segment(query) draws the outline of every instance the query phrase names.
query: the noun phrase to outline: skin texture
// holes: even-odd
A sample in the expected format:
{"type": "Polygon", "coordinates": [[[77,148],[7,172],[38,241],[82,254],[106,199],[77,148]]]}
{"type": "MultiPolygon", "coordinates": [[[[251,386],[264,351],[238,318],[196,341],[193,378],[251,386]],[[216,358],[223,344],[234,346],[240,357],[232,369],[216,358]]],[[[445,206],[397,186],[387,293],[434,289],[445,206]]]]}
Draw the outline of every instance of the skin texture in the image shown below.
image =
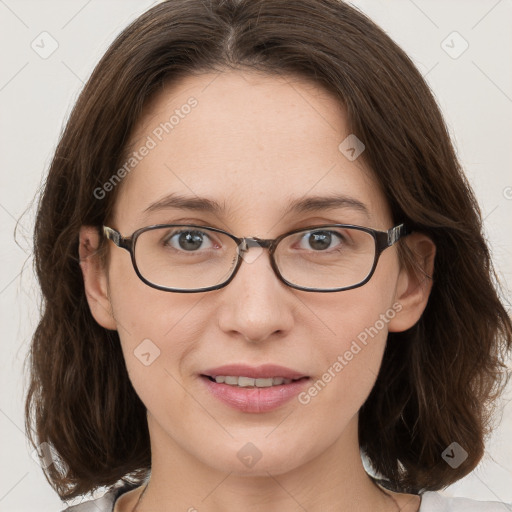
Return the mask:
{"type": "MultiPolygon", "coordinates": [[[[118,330],[131,382],[147,408],[152,454],[152,477],[138,510],[246,511],[347,510],[397,510],[396,504],[370,481],[361,462],[357,433],[358,411],[373,387],[380,366],[388,331],[402,331],[415,324],[425,308],[431,284],[400,267],[395,246],[384,251],[372,279],[361,288],[335,293],[313,293],[292,289],[276,278],[265,250],[252,263],[244,262],[234,280],[221,290],[190,294],[169,293],[148,287],[135,274],[128,252],[111,244],[109,269],[103,269],[93,254],[99,240],[95,229],[84,225],[80,233],[81,266],[91,312],[100,326],[118,330]],[[398,302],[402,310],[305,406],[294,399],[274,411],[258,414],[242,413],[227,406],[210,395],[199,376],[205,369],[229,363],[278,364],[300,371],[315,381],[351,346],[352,341],[398,302]],[[133,355],[136,348],[147,337],[160,349],[160,356],[148,367],[133,355]],[[236,454],[246,443],[253,443],[263,456],[252,468],[242,464],[236,454]]],[[[129,142],[136,148],[143,144],[152,131],[193,95],[199,104],[162,139],[123,181],[110,225],[126,237],[142,226],[168,222],[200,223],[228,230],[238,236],[274,237],[296,228],[325,223],[349,223],[385,230],[393,226],[386,200],[368,169],[358,160],[350,162],[337,148],[348,135],[343,107],[326,91],[297,77],[278,77],[249,72],[229,72],[188,77],[163,89],[148,106],[129,142]],[[334,190],[365,203],[370,216],[349,207],[288,216],[283,210],[289,200],[314,195],[331,195],[334,190]],[[145,215],[142,210],[171,192],[214,199],[226,205],[225,215],[170,209],[145,215]]],[[[405,240],[429,275],[432,271],[435,248],[429,238],[415,233],[405,240]]],[[[116,512],[131,511],[142,489],[136,489],[117,500],[116,512]]],[[[420,497],[391,493],[404,511],[417,511],[420,497]]]]}

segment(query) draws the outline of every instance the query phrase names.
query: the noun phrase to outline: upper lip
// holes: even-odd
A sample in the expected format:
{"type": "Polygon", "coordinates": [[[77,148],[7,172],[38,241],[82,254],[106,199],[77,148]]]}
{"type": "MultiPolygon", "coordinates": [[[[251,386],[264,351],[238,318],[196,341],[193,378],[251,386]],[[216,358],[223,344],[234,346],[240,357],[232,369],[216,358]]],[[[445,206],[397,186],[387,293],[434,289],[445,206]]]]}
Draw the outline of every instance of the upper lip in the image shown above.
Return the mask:
{"type": "Polygon", "coordinates": [[[288,379],[299,379],[307,376],[304,374],[292,369],[277,365],[269,364],[258,366],[253,366],[242,364],[231,364],[205,370],[202,374],[214,378],[220,375],[223,376],[245,376],[251,378],[259,378],[282,377],[288,379]]]}

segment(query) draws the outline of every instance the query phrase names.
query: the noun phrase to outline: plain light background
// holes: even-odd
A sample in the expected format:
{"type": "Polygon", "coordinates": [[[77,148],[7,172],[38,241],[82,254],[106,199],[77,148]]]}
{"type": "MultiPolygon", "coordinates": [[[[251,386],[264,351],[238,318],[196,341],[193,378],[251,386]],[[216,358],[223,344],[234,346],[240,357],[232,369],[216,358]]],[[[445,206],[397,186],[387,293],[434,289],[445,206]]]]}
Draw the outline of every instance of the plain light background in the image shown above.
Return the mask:
{"type": "MultiPolygon", "coordinates": [[[[44,478],[41,468],[33,458],[24,434],[23,407],[26,381],[22,366],[38,317],[38,289],[33,277],[31,239],[35,207],[28,208],[46,172],[64,123],[79,92],[97,62],[118,33],[131,21],[156,2],[149,0],[47,0],[0,0],[0,137],[2,150],[0,154],[0,304],[1,324],[0,430],[1,434],[0,510],[4,512],[39,511],[59,512],[63,506],[44,478]],[[17,244],[12,233],[19,218],[17,244]],[[39,53],[52,51],[52,45],[57,47],[49,57],[39,53]]],[[[467,175],[477,194],[485,220],[485,227],[499,275],[505,287],[506,302],[510,305],[512,273],[512,0],[359,0],[352,3],[372,18],[409,54],[429,83],[443,112],[467,175]]],[[[488,443],[485,457],[473,473],[441,492],[450,496],[465,496],[476,499],[512,502],[512,393],[509,385],[502,402],[504,412],[499,426],[488,443]]]]}

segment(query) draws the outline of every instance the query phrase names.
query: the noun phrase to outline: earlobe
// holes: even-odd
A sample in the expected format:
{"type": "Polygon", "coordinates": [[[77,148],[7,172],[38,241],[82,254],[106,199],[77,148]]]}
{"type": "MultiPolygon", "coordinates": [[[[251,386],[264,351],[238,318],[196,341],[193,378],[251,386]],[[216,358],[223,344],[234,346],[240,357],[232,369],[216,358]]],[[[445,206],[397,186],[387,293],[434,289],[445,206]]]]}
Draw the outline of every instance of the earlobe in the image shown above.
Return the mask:
{"type": "Polygon", "coordinates": [[[432,279],[436,249],[434,242],[427,236],[421,233],[413,233],[406,238],[405,242],[414,261],[411,265],[404,265],[400,272],[396,290],[395,299],[401,306],[400,312],[388,323],[390,332],[401,332],[407,330],[417,323],[426,307],[431,291],[433,283],[432,279]]]}
{"type": "Polygon", "coordinates": [[[117,326],[113,315],[110,301],[108,296],[107,279],[106,269],[104,269],[97,253],[99,246],[100,236],[96,227],[90,226],[81,226],[79,236],[79,253],[80,265],[83,277],[86,296],[91,313],[97,322],[102,326],[111,330],[117,330],[117,326]]]}

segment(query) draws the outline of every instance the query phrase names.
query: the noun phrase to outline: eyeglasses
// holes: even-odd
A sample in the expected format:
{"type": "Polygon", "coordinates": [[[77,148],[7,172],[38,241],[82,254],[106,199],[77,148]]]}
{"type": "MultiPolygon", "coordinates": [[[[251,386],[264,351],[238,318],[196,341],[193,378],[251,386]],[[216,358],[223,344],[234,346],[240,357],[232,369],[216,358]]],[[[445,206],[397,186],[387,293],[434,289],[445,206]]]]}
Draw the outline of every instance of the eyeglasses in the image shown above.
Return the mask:
{"type": "Polygon", "coordinates": [[[187,293],[201,292],[219,289],[229,284],[240,267],[242,259],[251,264],[249,248],[268,249],[272,268],[279,279],[288,286],[299,290],[315,292],[334,292],[356,288],[368,282],[374,273],[381,253],[409,233],[403,223],[384,232],[365,227],[341,224],[332,224],[306,227],[288,232],[275,239],[240,238],[218,228],[187,224],[159,224],[138,229],[129,237],[125,237],[111,227],[103,226],[103,234],[117,246],[126,250],[130,253],[133,266],[138,277],[149,286],[163,291],[187,293]]]}

